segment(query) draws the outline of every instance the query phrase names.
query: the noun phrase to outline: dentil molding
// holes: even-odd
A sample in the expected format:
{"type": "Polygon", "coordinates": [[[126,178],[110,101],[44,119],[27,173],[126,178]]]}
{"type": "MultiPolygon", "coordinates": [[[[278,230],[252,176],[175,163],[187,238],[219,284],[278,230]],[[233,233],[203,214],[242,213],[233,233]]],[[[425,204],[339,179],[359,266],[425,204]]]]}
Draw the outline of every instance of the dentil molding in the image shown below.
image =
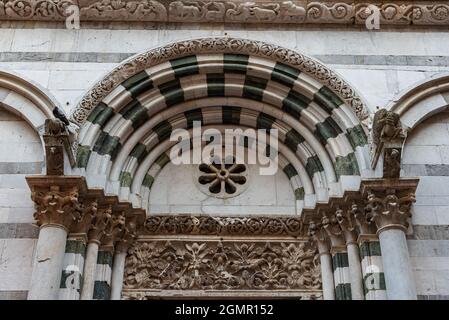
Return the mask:
{"type": "Polygon", "coordinates": [[[364,24],[369,14],[365,9],[372,3],[380,9],[380,23],[392,25],[449,25],[449,1],[365,1],[361,3],[354,1],[285,1],[255,0],[251,1],[233,0],[202,1],[188,0],[91,0],[0,0],[0,20],[22,20],[63,21],[71,12],[67,8],[72,5],[77,5],[80,10],[81,21],[132,21],[167,22],[271,23],[322,24],[342,24],[351,25],[364,24]]]}

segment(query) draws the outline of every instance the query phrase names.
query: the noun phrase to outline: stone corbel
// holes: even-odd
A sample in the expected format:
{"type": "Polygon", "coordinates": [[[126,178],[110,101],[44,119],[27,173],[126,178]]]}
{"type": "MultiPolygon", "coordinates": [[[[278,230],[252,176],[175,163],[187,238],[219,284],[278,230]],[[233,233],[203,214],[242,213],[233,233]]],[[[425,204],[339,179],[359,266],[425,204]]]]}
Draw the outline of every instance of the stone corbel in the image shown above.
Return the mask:
{"type": "Polygon", "coordinates": [[[353,200],[348,210],[354,220],[358,234],[357,242],[360,243],[364,241],[377,240],[377,236],[376,233],[377,229],[374,222],[371,221],[369,215],[368,217],[365,211],[365,202],[360,200],[353,200]]]}
{"type": "Polygon", "coordinates": [[[372,128],[372,160],[371,165],[372,169],[376,168],[380,157],[383,156],[383,178],[399,178],[400,174],[403,144],[406,136],[406,132],[403,128],[400,121],[399,115],[391,111],[385,109],[381,109],[375,113],[372,128]]]}
{"type": "Polygon", "coordinates": [[[45,122],[45,129],[43,139],[45,144],[46,160],[46,165],[47,175],[58,176],[64,175],[64,149],[68,157],[72,168],[75,164],[75,158],[72,147],[73,134],[69,133],[64,123],[58,119],[47,119],[45,122]]]}

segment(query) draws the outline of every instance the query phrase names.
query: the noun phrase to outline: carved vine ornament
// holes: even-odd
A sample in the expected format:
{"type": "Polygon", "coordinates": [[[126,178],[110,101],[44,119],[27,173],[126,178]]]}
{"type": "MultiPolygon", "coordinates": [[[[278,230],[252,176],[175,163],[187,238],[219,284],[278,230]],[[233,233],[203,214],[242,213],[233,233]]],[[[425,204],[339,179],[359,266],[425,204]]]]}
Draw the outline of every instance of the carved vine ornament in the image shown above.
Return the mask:
{"type": "Polygon", "coordinates": [[[379,7],[381,16],[379,21],[384,24],[402,25],[449,25],[449,3],[445,1],[367,1],[360,3],[356,2],[328,1],[324,2],[312,1],[225,1],[163,0],[159,1],[151,0],[46,0],[0,0],[0,19],[7,20],[48,20],[62,21],[70,14],[70,10],[66,10],[69,6],[74,4],[79,6],[82,21],[143,21],[166,22],[221,22],[254,23],[304,23],[363,24],[369,15],[366,11],[367,5],[374,4],[379,7]]]}

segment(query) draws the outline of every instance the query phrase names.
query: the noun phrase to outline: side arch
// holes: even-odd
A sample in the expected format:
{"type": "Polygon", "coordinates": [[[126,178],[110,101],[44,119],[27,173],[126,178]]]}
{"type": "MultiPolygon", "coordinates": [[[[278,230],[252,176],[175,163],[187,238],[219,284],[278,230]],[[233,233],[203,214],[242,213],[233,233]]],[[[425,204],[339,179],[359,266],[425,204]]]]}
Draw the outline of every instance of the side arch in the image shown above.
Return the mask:
{"type": "MultiPolygon", "coordinates": [[[[335,73],[317,61],[291,50],[257,41],[227,38],[206,38],[173,43],[132,57],[124,62],[98,83],[85,95],[71,117],[81,127],[76,166],[86,175],[91,186],[105,188],[107,192],[120,195],[122,200],[140,199],[144,176],[152,167],[152,162],[168,150],[170,133],[177,128],[190,129],[193,121],[201,121],[203,126],[211,125],[265,129],[275,128],[279,130],[281,147],[278,151],[284,160],[284,172],[291,178],[292,171],[286,168],[297,168],[295,175],[303,175],[302,183],[292,183],[294,194],[303,194],[296,189],[301,185],[314,186],[306,194],[310,198],[309,207],[313,207],[316,202],[327,202],[328,198],[341,196],[345,190],[358,190],[361,177],[370,175],[367,135],[363,123],[368,114],[360,98],[350,86],[335,73]],[[131,188],[130,192],[119,192],[121,188],[131,188]],[[134,179],[137,171],[138,179],[134,179]]],[[[133,201],[134,206],[143,206],[140,202],[133,201]]]]}

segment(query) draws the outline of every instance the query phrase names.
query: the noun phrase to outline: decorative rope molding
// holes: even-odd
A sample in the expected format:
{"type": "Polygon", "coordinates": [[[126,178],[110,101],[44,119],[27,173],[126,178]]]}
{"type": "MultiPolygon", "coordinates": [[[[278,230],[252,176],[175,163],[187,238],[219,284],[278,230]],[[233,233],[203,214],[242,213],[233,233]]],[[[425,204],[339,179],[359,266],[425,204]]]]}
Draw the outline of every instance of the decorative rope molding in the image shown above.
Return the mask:
{"type": "Polygon", "coordinates": [[[23,20],[62,21],[70,14],[65,11],[67,7],[74,4],[80,6],[81,21],[140,21],[163,22],[194,22],[259,23],[344,24],[352,25],[363,24],[369,15],[365,11],[368,5],[373,4],[379,7],[381,15],[381,24],[400,25],[449,25],[449,1],[367,1],[363,3],[334,1],[321,2],[315,1],[243,1],[239,0],[223,1],[164,0],[160,1],[148,0],[143,1],[127,0],[0,0],[0,20],[23,20]]]}
{"type": "Polygon", "coordinates": [[[210,37],[176,42],[133,56],[114,69],[88,91],[70,117],[74,122],[82,126],[92,111],[101,101],[105,97],[124,81],[139,72],[152,66],[174,59],[200,53],[205,54],[223,53],[238,54],[245,54],[264,58],[284,63],[295,68],[328,86],[352,108],[360,120],[368,118],[368,112],[361,99],[354,89],[334,72],[319,62],[301,53],[279,46],[259,41],[226,37],[210,37]]]}

